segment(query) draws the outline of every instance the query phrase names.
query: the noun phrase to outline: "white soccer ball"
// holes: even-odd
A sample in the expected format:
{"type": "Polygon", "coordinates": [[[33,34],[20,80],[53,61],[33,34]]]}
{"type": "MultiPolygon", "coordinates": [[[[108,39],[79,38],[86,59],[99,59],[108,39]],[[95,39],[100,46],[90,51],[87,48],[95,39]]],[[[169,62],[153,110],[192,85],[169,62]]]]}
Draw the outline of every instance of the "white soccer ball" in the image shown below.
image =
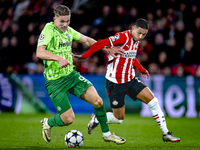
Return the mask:
{"type": "Polygon", "coordinates": [[[80,131],[76,130],[70,130],[65,136],[65,144],[70,148],[79,148],[83,145],[84,139],[83,135],[80,131]]]}

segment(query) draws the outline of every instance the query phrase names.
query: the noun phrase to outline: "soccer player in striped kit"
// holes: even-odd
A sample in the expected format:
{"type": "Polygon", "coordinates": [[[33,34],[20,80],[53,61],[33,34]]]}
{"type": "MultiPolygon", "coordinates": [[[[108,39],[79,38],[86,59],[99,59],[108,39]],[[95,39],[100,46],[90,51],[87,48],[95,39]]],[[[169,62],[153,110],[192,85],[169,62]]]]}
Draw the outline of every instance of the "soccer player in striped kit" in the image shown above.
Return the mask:
{"type": "MultiPolygon", "coordinates": [[[[137,51],[141,41],[146,35],[148,31],[148,23],[145,19],[139,18],[135,23],[131,30],[127,30],[123,32],[116,33],[115,35],[97,42],[83,55],[74,55],[75,58],[80,59],[84,58],[85,59],[95,52],[105,47],[119,46],[124,49],[124,54],[119,56],[119,54],[115,57],[108,55],[109,58],[106,75],[106,87],[107,89],[111,107],[114,112],[107,112],[108,123],[116,123],[114,124],[122,123],[124,119],[125,112],[124,98],[126,94],[134,100],[139,100],[143,102],[148,105],[151,111],[153,117],[158,124],[163,134],[163,141],[170,142],[179,142],[180,138],[174,136],[168,129],[166,124],[165,117],[160,107],[157,99],[148,87],[141,82],[136,76],[135,78],[135,73],[134,66],[136,67],[144,78],[149,78],[149,72],[145,69],[142,66],[138,61],[136,57],[137,51]]],[[[99,123],[95,116],[96,115],[92,115],[91,119],[87,127],[88,129],[88,133],[91,134],[95,128],[99,123]]]]}

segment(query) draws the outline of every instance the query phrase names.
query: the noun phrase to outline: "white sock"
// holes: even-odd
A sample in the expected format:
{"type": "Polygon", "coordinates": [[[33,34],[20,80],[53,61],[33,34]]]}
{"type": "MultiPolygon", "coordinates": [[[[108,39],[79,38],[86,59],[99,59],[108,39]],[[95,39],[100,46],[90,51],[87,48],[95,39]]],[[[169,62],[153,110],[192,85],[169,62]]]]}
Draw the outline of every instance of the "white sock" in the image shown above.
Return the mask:
{"type": "MultiPolygon", "coordinates": [[[[108,112],[106,113],[107,117],[107,123],[110,124],[108,123],[118,124],[123,122],[123,120],[120,120],[116,118],[112,112],[108,112]]],[[[96,119],[98,118],[95,118],[95,123],[99,123],[100,122],[96,119]]]]}
{"type": "Polygon", "coordinates": [[[158,101],[156,97],[155,97],[146,105],[148,105],[151,111],[151,113],[154,119],[158,124],[160,128],[161,129],[163,134],[167,134],[168,130],[166,124],[165,117],[161,109],[160,108],[159,103],[158,105],[158,101]]]}
{"type": "Polygon", "coordinates": [[[112,133],[109,131],[104,133],[103,132],[103,137],[107,137],[112,133]]]}
{"type": "Polygon", "coordinates": [[[45,124],[48,128],[49,130],[51,128],[48,123],[48,118],[46,122],[45,123],[45,124]]]}

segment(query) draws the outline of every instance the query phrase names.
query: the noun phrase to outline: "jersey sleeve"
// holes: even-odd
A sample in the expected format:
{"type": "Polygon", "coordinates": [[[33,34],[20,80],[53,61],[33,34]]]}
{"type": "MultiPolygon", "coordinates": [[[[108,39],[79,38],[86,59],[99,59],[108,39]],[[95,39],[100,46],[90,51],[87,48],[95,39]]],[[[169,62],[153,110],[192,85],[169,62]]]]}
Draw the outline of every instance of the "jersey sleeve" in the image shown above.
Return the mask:
{"type": "Polygon", "coordinates": [[[121,32],[120,32],[118,33],[117,33],[113,36],[111,36],[108,38],[110,42],[111,46],[111,47],[116,46],[120,46],[127,41],[125,40],[127,39],[125,34],[121,32]]]}
{"type": "Polygon", "coordinates": [[[101,40],[93,44],[88,50],[88,51],[83,54],[82,57],[83,58],[85,59],[92,55],[93,53],[101,49],[106,46],[108,46],[109,48],[110,44],[108,38],[101,40]]]}
{"type": "Polygon", "coordinates": [[[38,44],[37,47],[41,46],[42,45],[46,45],[50,42],[53,37],[53,28],[49,26],[46,26],[42,31],[40,35],[38,40],[38,44]]]}
{"type": "Polygon", "coordinates": [[[69,32],[70,32],[72,36],[73,34],[73,39],[76,41],[80,39],[81,36],[80,33],[75,30],[71,27],[67,27],[69,28],[69,32]]]}
{"type": "Polygon", "coordinates": [[[137,68],[140,73],[146,73],[146,69],[144,69],[140,63],[137,59],[138,58],[135,58],[134,63],[133,63],[136,68],[137,68]]]}

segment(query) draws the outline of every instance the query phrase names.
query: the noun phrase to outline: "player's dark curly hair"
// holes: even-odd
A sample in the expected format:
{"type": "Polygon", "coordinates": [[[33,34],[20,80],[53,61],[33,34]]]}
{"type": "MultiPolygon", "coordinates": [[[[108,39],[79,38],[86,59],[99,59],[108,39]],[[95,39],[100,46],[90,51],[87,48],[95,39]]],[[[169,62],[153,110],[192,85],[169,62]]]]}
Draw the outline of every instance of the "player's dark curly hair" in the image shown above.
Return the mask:
{"type": "Polygon", "coordinates": [[[58,16],[56,17],[60,16],[71,15],[71,11],[70,10],[67,6],[62,5],[58,5],[54,7],[54,12],[55,16],[58,16]]]}
{"type": "Polygon", "coordinates": [[[148,29],[149,28],[149,24],[148,24],[147,20],[143,19],[144,18],[140,18],[136,20],[138,21],[135,22],[135,26],[138,27],[140,27],[144,29],[148,29]]]}

